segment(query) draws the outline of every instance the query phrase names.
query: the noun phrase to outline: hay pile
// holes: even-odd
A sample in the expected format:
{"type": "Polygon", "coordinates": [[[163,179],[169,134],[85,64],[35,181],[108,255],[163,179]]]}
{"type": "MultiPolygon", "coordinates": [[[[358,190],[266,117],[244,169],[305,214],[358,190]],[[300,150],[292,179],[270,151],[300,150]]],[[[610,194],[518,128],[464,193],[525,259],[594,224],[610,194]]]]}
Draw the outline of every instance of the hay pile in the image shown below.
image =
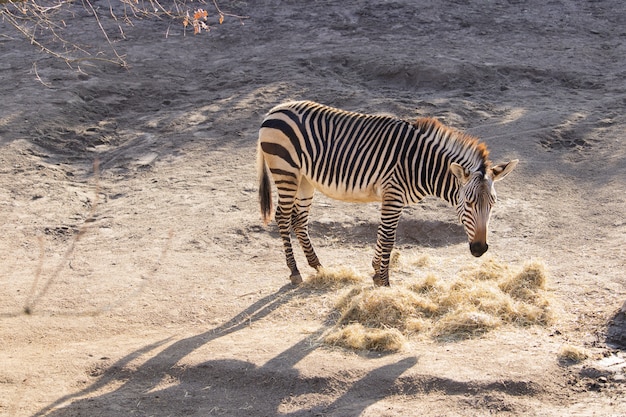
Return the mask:
{"type": "MultiPolygon", "coordinates": [[[[325,343],[359,350],[394,351],[400,350],[409,337],[418,334],[422,336],[441,340],[458,339],[478,335],[506,324],[525,325],[549,325],[555,319],[546,290],[546,275],[543,265],[538,262],[529,262],[516,272],[493,260],[488,260],[477,267],[461,271],[454,281],[447,283],[430,274],[418,283],[399,285],[389,288],[375,288],[370,286],[354,285],[336,304],[339,315],[336,325],[325,337],[325,343]]],[[[354,282],[345,278],[342,282],[354,282]]],[[[335,283],[339,280],[334,276],[335,283]]]]}
{"type": "Polygon", "coordinates": [[[584,361],[590,357],[590,353],[586,349],[568,344],[561,347],[558,354],[559,361],[563,363],[578,363],[584,361]]]}
{"type": "Polygon", "coordinates": [[[329,290],[330,289],[335,289],[362,282],[362,278],[351,268],[343,267],[336,269],[320,267],[315,275],[309,277],[303,284],[305,288],[329,290]]]}

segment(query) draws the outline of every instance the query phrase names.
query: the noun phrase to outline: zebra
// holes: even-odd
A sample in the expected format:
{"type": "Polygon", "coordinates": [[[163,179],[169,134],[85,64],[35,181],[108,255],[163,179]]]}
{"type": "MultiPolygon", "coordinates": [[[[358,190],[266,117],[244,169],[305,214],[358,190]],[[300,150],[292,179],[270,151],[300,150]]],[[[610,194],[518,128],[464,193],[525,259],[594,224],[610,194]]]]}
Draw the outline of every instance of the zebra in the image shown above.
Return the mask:
{"type": "Polygon", "coordinates": [[[488,250],[487,231],[491,209],[497,200],[493,183],[501,180],[515,168],[518,159],[492,166],[486,145],[473,136],[445,126],[435,118],[421,118],[411,121],[384,115],[370,115],[342,110],[310,101],[294,101],[279,105],[270,110],[260,126],[257,150],[257,162],[259,181],[259,199],[262,218],[266,225],[270,222],[273,209],[270,175],[279,194],[275,214],[292,284],[299,285],[302,279],[293,254],[291,231],[295,234],[311,267],[319,270],[321,264],[312,245],[308,231],[309,214],[315,189],[334,199],[355,202],[381,202],[381,215],[372,265],[374,269],[373,282],[379,286],[389,286],[389,262],[401,213],[405,206],[419,202],[426,196],[437,196],[454,206],[468,237],[471,254],[479,258],[488,250]]]}

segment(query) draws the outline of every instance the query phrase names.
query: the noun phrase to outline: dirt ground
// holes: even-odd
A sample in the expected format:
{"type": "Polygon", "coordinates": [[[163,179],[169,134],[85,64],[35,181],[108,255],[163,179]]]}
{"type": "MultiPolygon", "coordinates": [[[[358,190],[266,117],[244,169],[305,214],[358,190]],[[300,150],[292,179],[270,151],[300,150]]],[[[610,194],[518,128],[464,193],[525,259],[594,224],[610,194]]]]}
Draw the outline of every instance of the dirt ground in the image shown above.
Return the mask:
{"type": "MultiPolygon", "coordinates": [[[[79,72],[41,52],[0,21],[0,312],[0,415],[5,416],[438,416],[527,415],[542,416],[626,416],[626,312],[620,310],[626,299],[626,3],[620,0],[592,1],[541,0],[472,2],[459,0],[387,1],[224,1],[219,1],[223,10],[250,16],[243,23],[230,17],[207,34],[194,36],[167,20],[136,20],[119,35],[103,1],[95,1],[117,51],[127,57],[128,69],[105,63],[83,62],[79,72]],[[519,157],[519,167],[498,185],[499,201],[492,214],[489,257],[516,268],[533,259],[544,263],[558,319],[552,326],[505,326],[477,337],[440,342],[415,336],[400,353],[352,352],[322,345],[321,337],[332,325],[334,302],[343,290],[322,291],[291,287],[276,226],[262,227],[257,199],[255,144],[260,121],[272,106],[289,99],[309,99],[351,110],[394,114],[407,119],[428,114],[486,141],[495,163],[519,157]],[[586,350],[590,358],[571,364],[559,355],[565,345],[586,350]]],[[[392,272],[391,286],[433,274],[451,280],[460,269],[484,261],[472,257],[453,209],[432,198],[404,212],[396,243],[401,254],[426,254],[431,261],[411,272],[392,272]]],[[[369,282],[379,206],[343,203],[317,195],[312,213],[311,234],[325,267],[353,266],[369,282]]],[[[65,30],[92,50],[111,52],[92,17],[78,5],[65,30]]],[[[300,250],[296,251],[303,274],[312,274],[300,250]]]]}

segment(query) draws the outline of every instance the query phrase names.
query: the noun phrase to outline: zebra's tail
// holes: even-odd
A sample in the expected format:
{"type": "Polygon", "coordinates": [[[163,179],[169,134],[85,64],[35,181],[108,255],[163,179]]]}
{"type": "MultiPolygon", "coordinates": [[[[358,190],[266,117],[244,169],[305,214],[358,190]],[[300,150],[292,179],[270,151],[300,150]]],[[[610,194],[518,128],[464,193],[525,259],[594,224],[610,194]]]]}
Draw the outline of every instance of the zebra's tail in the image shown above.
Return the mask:
{"type": "Polygon", "coordinates": [[[271,190],[271,183],[267,166],[263,153],[259,145],[257,152],[257,166],[259,182],[259,199],[262,219],[266,226],[271,221],[273,209],[271,190]]]}

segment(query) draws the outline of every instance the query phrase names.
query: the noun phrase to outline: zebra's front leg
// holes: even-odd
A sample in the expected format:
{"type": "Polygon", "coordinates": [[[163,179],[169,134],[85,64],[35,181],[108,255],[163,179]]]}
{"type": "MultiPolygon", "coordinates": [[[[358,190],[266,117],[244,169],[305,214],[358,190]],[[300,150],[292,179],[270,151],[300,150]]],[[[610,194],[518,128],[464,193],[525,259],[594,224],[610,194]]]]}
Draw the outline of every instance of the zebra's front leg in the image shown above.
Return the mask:
{"type": "Polygon", "coordinates": [[[391,253],[395,242],[396,232],[400,216],[404,205],[394,201],[383,202],[381,218],[381,222],[378,229],[377,237],[377,241],[374,258],[372,264],[375,272],[373,278],[374,284],[378,286],[389,286],[389,266],[391,253]]]}
{"type": "Polygon", "coordinates": [[[302,283],[302,278],[296,264],[291,241],[291,210],[287,211],[280,204],[277,208],[275,216],[279,229],[280,235],[283,241],[284,251],[287,265],[291,272],[290,277],[291,283],[295,285],[302,283]]]}

